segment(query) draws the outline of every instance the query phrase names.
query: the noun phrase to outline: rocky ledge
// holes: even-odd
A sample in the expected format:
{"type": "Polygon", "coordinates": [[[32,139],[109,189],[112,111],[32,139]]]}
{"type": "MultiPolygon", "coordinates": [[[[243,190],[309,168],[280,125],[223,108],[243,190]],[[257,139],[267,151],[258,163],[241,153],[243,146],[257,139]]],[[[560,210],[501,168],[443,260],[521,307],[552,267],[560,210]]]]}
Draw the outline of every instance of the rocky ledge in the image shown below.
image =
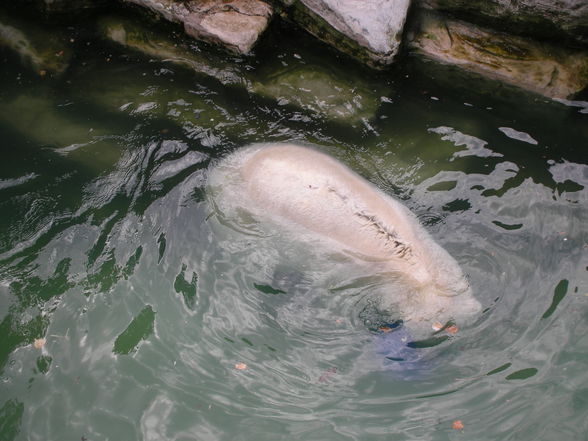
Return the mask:
{"type": "MultiPolygon", "coordinates": [[[[73,10],[99,8],[105,5],[130,4],[171,22],[180,24],[188,36],[217,45],[239,54],[249,54],[273,18],[287,20],[339,50],[375,68],[384,69],[407,53],[447,64],[556,99],[569,99],[588,85],[588,0],[582,0],[263,0],[25,0],[47,13],[49,9],[65,11],[70,4],[73,10]]],[[[43,43],[25,41],[25,55],[39,71],[51,70],[58,72],[62,67],[40,64],[43,43]]],[[[13,28],[4,26],[0,30],[0,44],[17,48],[23,39],[13,28]]],[[[124,40],[122,34],[112,34],[113,39],[124,40]]]]}
{"type": "Polygon", "coordinates": [[[447,64],[553,98],[566,99],[584,89],[588,83],[588,3],[584,0],[563,0],[556,2],[540,0],[411,0],[366,0],[123,0],[146,8],[171,21],[181,23],[188,34],[196,38],[219,44],[235,52],[248,53],[263,33],[273,15],[291,22],[335,48],[375,68],[384,68],[393,63],[403,51],[447,64]],[[578,48],[570,48],[570,42],[578,48]]]}
{"type": "Polygon", "coordinates": [[[306,113],[333,121],[342,122],[352,126],[363,125],[375,116],[380,102],[380,94],[384,91],[374,91],[366,77],[363,81],[350,80],[345,69],[334,66],[326,67],[295,58],[285,65],[281,63],[270,63],[255,70],[239,69],[239,65],[232,65],[215,56],[212,52],[195,52],[191,47],[171,38],[163,33],[131,21],[115,17],[109,17],[101,20],[100,27],[101,33],[108,39],[133,50],[137,51],[164,62],[183,66],[192,70],[198,75],[214,78],[223,84],[275,102],[280,106],[287,106],[301,110],[306,113]]]}
{"type": "Polygon", "coordinates": [[[343,51],[350,55],[375,67],[381,67],[392,63],[400,48],[405,23],[411,0],[281,0],[283,8],[282,15],[302,27],[315,36],[338,49],[343,51]]]}
{"type": "Polygon", "coordinates": [[[531,91],[553,98],[562,99],[570,97],[584,89],[588,84],[588,52],[579,50],[575,50],[504,33],[455,20],[449,20],[436,14],[422,14],[409,46],[412,51],[427,58],[447,64],[455,65],[463,69],[531,91]]]}
{"type": "Polygon", "coordinates": [[[163,0],[123,0],[146,8],[160,15],[167,20],[182,24],[187,34],[195,38],[224,46],[230,50],[239,53],[248,53],[266,28],[272,13],[272,7],[267,3],[260,0],[189,0],[185,1],[163,0]]]}

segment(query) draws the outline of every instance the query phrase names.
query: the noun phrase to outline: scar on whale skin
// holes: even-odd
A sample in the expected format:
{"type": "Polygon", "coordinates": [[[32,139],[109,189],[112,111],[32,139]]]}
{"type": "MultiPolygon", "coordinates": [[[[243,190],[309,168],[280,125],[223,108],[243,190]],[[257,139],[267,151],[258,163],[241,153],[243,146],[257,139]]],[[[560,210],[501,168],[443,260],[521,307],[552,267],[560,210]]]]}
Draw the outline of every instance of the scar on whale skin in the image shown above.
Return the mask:
{"type": "Polygon", "coordinates": [[[239,150],[225,158],[212,170],[209,180],[214,202],[228,210],[245,210],[261,221],[280,226],[291,232],[301,231],[306,236],[310,235],[342,250],[364,264],[372,265],[380,273],[389,273],[402,288],[391,289],[381,295],[383,300],[399,310],[405,322],[418,323],[458,319],[475,315],[481,308],[479,303],[473,296],[468,283],[456,261],[430,237],[414,215],[403,205],[330,156],[312,148],[291,144],[256,144],[239,150]]]}

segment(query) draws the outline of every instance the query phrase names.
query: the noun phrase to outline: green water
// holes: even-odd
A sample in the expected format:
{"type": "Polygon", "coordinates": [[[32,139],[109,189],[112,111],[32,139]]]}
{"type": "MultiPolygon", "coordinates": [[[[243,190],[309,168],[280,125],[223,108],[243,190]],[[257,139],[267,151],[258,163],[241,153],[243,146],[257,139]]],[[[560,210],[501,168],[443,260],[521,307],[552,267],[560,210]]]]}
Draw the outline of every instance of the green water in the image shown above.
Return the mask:
{"type": "MultiPolygon", "coordinates": [[[[199,71],[134,50],[104,38],[103,23],[88,19],[81,25],[48,30],[69,59],[65,71],[40,75],[38,68],[6,47],[0,50],[0,440],[8,440],[528,440],[584,440],[588,435],[588,130],[586,104],[565,105],[412,59],[388,74],[369,72],[291,29],[271,34],[251,57],[228,56],[201,45],[192,49],[200,54],[199,71]],[[307,270],[328,272],[336,282],[330,289],[309,285],[303,272],[290,287],[276,287],[274,269],[288,267],[288,252],[263,255],[247,246],[247,236],[228,242],[219,232],[205,189],[208,172],[221,157],[248,143],[295,140],[319,146],[413,209],[432,236],[458,260],[485,312],[440,344],[425,350],[427,367],[416,375],[388,368],[375,348],[375,336],[366,317],[371,291],[340,273],[336,258],[307,270]],[[463,422],[463,430],[451,429],[454,420],[463,422]],[[33,342],[44,337],[41,349],[33,342]]],[[[20,29],[38,32],[44,26],[25,20],[20,29]]],[[[294,243],[289,252],[305,253],[304,247],[294,243]]]]}

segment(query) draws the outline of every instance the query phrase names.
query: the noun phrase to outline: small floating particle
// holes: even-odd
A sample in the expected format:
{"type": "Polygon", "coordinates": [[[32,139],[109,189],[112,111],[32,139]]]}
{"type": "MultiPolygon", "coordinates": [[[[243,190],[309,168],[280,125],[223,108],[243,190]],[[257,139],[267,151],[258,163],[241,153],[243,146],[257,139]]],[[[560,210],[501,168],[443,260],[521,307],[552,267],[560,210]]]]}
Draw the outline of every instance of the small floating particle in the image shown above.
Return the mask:
{"type": "Polygon", "coordinates": [[[458,332],[459,328],[455,325],[450,325],[445,329],[448,334],[454,335],[458,332]]]}
{"type": "Polygon", "coordinates": [[[440,331],[443,327],[443,325],[439,322],[437,321],[432,324],[432,329],[436,332],[440,331]]]}
{"type": "Polygon", "coordinates": [[[333,375],[337,373],[337,368],[335,367],[333,367],[328,369],[318,378],[318,382],[320,383],[325,382],[330,379],[333,375]]]}
{"type": "Polygon", "coordinates": [[[464,428],[464,426],[461,420],[454,420],[452,424],[452,428],[455,430],[463,430],[464,428]]]}
{"type": "Polygon", "coordinates": [[[236,363],[234,367],[238,370],[243,370],[247,369],[247,365],[245,363],[239,362],[240,363],[236,363]]]}
{"type": "Polygon", "coordinates": [[[64,55],[64,51],[62,50],[58,52],[55,54],[57,57],[60,57],[64,55]]]}
{"type": "Polygon", "coordinates": [[[47,72],[46,70],[41,70],[37,73],[42,77],[46,76],[47,72]]]}
{"type": "Polygon", "coordinates": [[[44,346],[45,342],[45,339],[43,338],[38,338],[40,339],[35,339],[33,343],[33,347],[36,349],[40,349],[44,346]]]}

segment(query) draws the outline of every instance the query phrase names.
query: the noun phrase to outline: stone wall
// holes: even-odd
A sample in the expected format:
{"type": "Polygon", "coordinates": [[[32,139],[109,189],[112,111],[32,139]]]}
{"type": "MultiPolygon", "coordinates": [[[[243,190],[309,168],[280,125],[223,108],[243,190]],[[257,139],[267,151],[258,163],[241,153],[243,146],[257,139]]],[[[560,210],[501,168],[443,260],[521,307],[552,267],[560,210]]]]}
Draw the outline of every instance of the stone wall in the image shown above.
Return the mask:
{"type": "MultiPolygon", "coordinates": [[[[128,5],[165,20],[179,24],[190,37],[217,45],[237,54],[249,54],[272,20],[291,22],[338,50],[374,68],[383,69],[402,59],[402,55],[412,55],[451,65],[553,98],[569,98],[585,88],[588,82],[588,0],[25,0],[25,4],[46,12],[66,14],[120,5],[128,5]]],[[[10,28],[6,28],[4,39],[10,40],[10,28]]],[[[15,41],[3,43],[15,46],[15,41]]]]}

